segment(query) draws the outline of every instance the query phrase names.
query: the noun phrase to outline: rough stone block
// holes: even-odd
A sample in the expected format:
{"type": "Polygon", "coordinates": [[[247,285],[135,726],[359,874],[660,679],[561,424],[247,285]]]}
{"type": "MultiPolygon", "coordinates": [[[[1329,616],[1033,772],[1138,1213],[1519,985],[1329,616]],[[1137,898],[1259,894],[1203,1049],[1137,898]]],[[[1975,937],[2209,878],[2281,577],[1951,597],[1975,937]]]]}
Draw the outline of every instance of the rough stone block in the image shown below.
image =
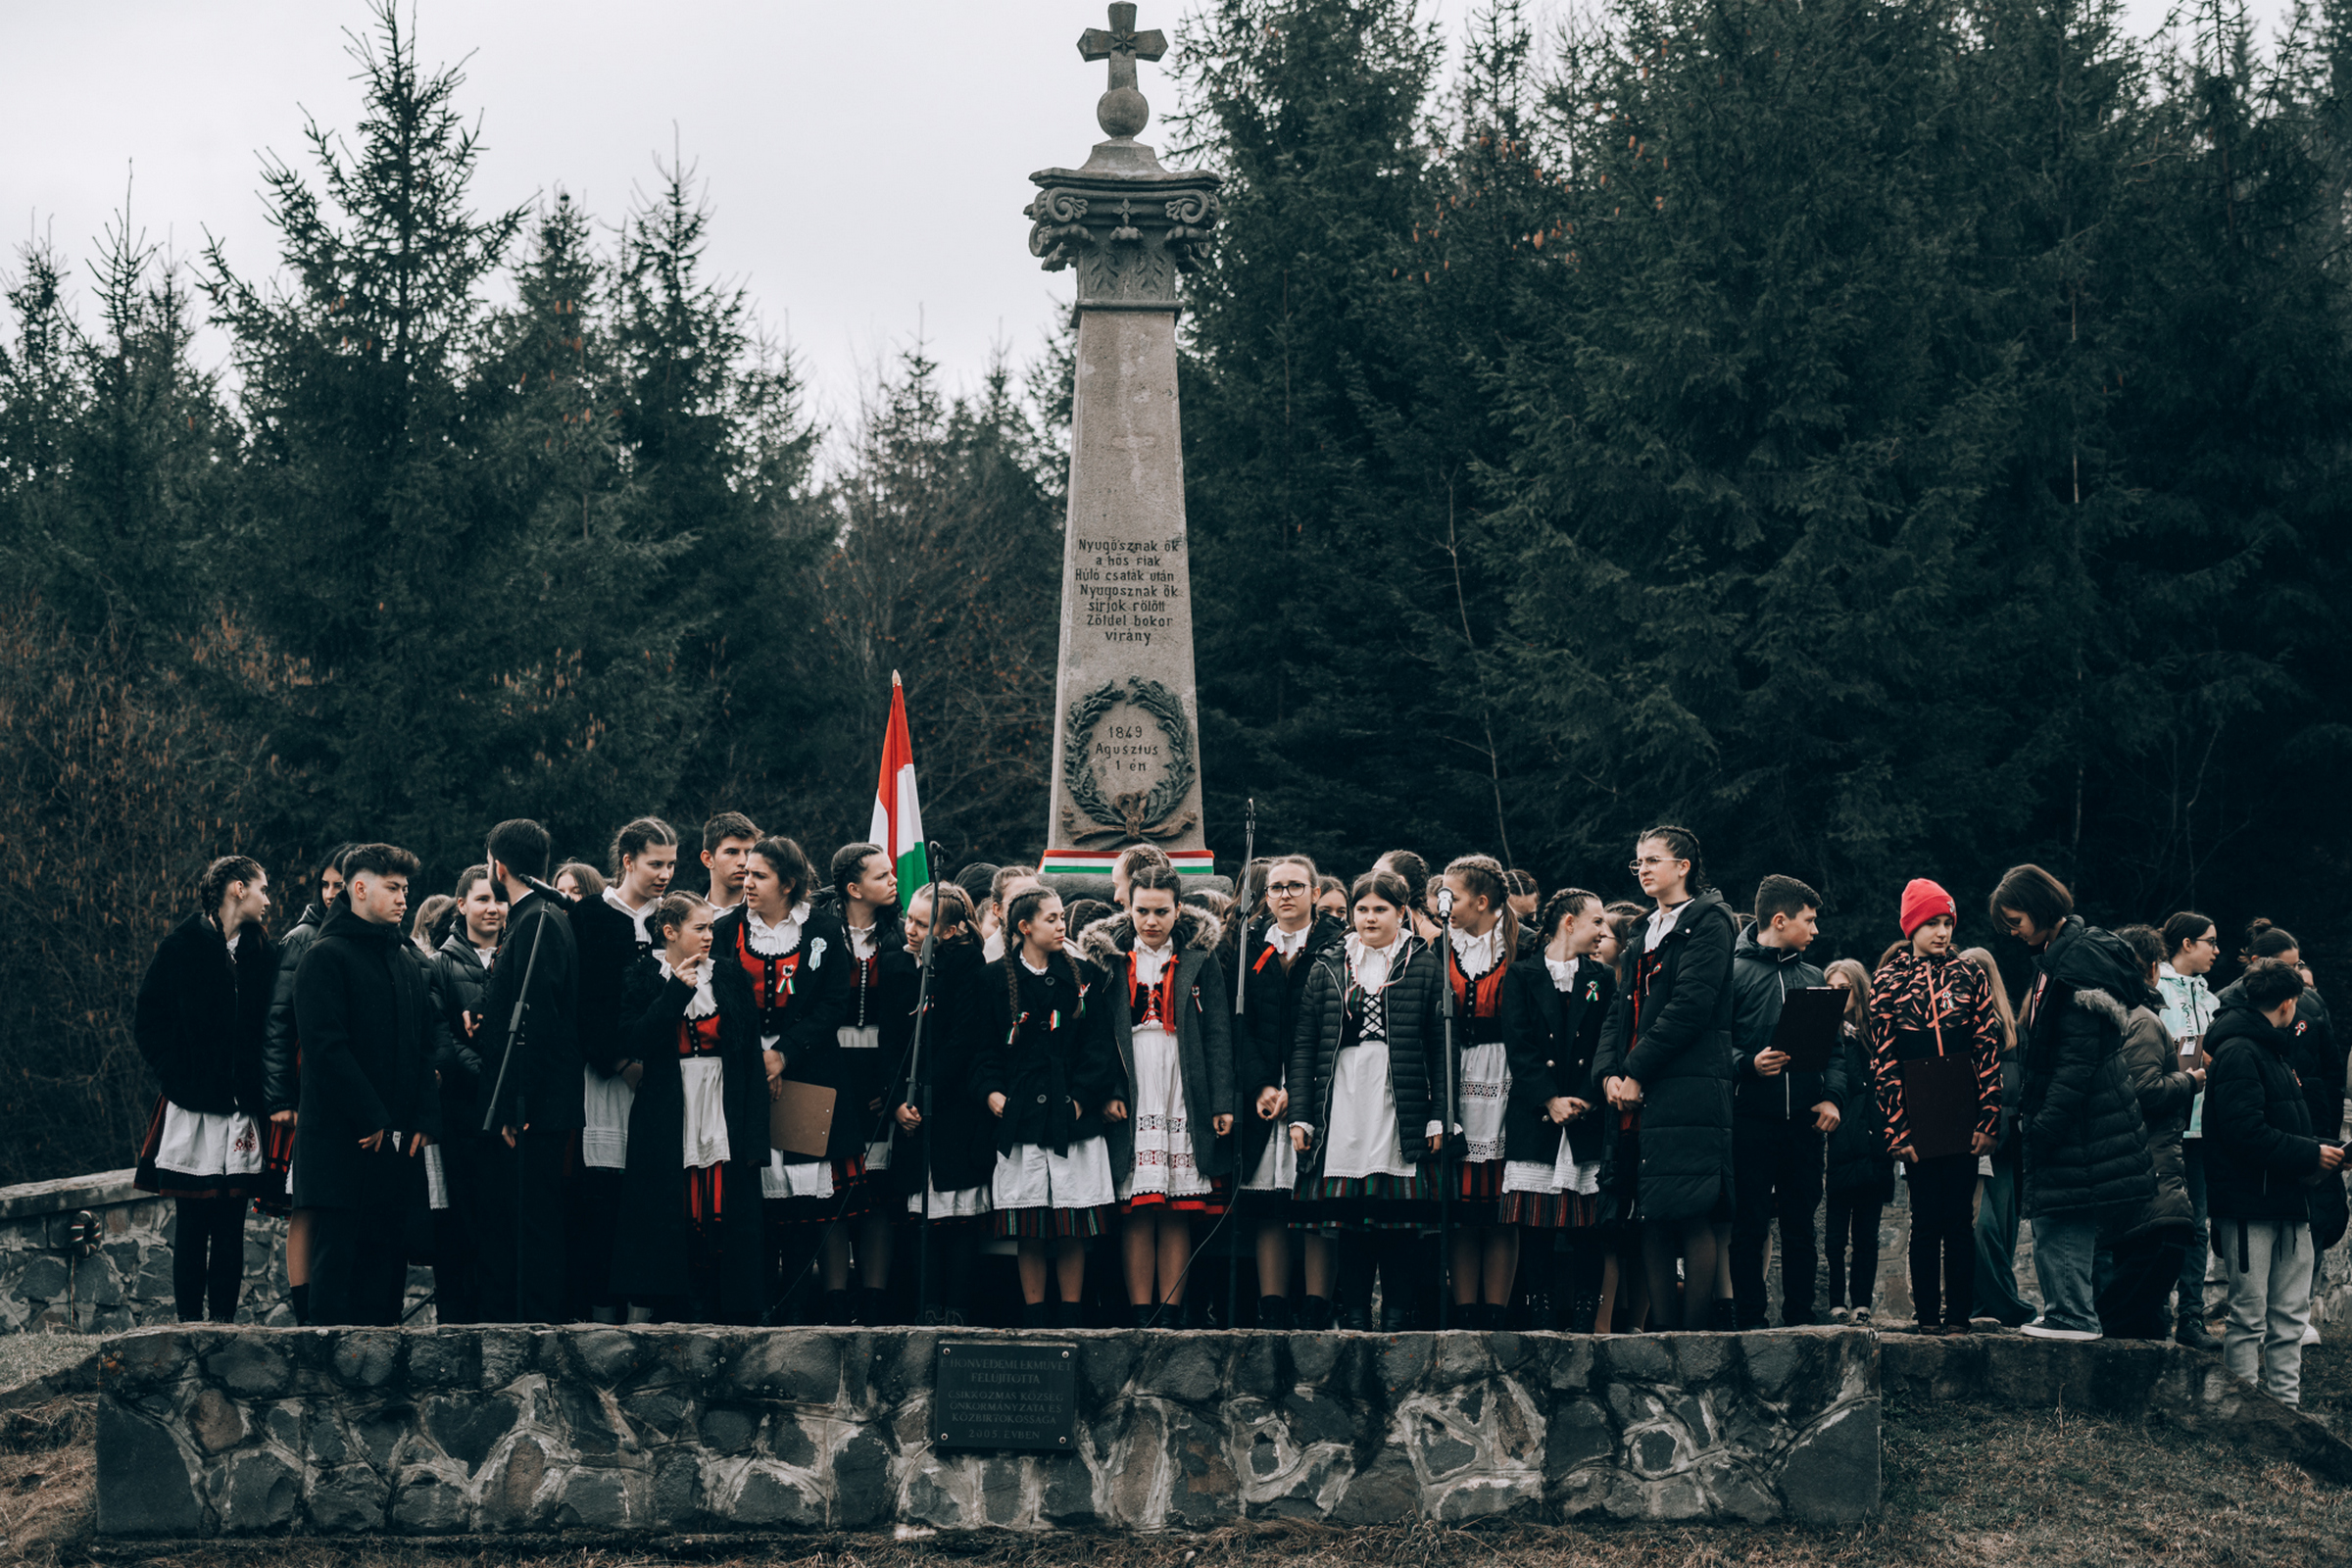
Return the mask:
{"type": "Polygon", "coordinates": [[[36,1254],[27,1261],[23,1270],[9,1286],[8,1294],[31,1301],[44,1302],[65,1297],[71,1275],[64,1259],[55,1255],[36,1254]]]}
{"type": "Polygon", "coordinates": [[[617,1529],[630,1521],[628,1477],[623,1472],[580,1466],[567,1472],[558,1498],[557,1522],[563,1526],[606,1530],[617,1529]]]}
{"type": "Polygon", "coordinates": [[[480,1342],[476,1336],[463,1329],[413,1335],[409,1341],[408,1381],[413,1389],[473,1389],[481,1384],[480,1342]]]}
{"type": "Polygon", "coordinates": [[[518,1412],[513,1399],[500,1396],[468,1394],[430,1396],[419,1401],[416,1409],[424,1431],[447,1457],[464,1466],[468,1474],[478,1470],[516,1422],[518,1412]]]}
{"type": "Polygon", "coordinates": [[[682,1449],[662,1455],[657,1464],[651,1494],[651,1512],[647,1522],[657,1527],[674,1529],[686,1527],[697,1522],[702,1514],[702,1491],[701,1468],[691,1452],[682,1449]]]}
{"type": "Polygon", "coordinates": [[[1788,1519],[1805,1524],[1851,1525],[1876,1511],[1881,1494],[1880,1404],[1875,1397],[1837,1409],[1790,1445],[1780,1471],[1779,1486],[1788,1519]]]}
{"type": "Polygon", "coordinates": [[[331,1362],[334,1376],[348,1387],[367,1390],[381,1390],[393,1383],[398,1374],[402,1337],[391,1331],[346,1331],[336,1338],[331,1362]]]}
{"type": "Polygon", "coordinates": [[[222,1335],[207,1347],[202,1358],[203,1368],[227,1394],[243,1400],[280,1398],[291,1391],[293,1367],[283,1346],[272,1337],[255,1334],[222,1335]]]}
{"type": "Polygon", "coordinates": [[[467,1521],[464,1491],[436,1472],[418,1468],[404,1479],[394,1495],[391,1512],[392,1528],[403,1533],[428,1536],[454,1533],[464,1529],[467,1521]]]}
{"type": "Polygon", "coordinates": [[[703,1446],[715,1453],[731,1454],[743,1452],[750,1447],[759,1430],[760,1418],[756,1413],[732,1407],[718,1407],[706,1410],[700,1420],[699,1431],[703,1446]]]}
{"type": "Polygon", "coordinates": [[[337,1534],[382,1530],[386,1522],[390,1493],[389,1483],[369,1467],[353,1463],[313,1473],[306,1506],[311,1526],[321,1534],[337,1534]]]}
{"type": "Polygon", "coordinates": [[[205,1514],[180,1447],[164,1427],[104,1398],[97,1411],[96,1431],[98,1526],[101,1533],[112,1536],[193,1536],[201,1531],[205,1514]]]}
{"type": "Polygon", "coordinates": [[[760,1465],[747,1471],[728,1514],[736,1523],[760,1526],[815,1526],[824,1523],[822,1502],[803,1480],[779,1468],[760,1465]]]}
{"type": "Polygon", "coordinates": [[[853,1435],[833,1456],[832,1473],[834,1496],[830,1525],[837,1529],[864,1530],[875,1526],[886,1520],[894,1496],[889,1478],[891,1454],[888,1445],[871,1432],[860,1431],[853,1435]]]}
{"type": "Polygon", "coordinates": [[[200,1392],[186,1412],[188,1427],[200,1446],[209,1452],[218,1454],[237,1446],[245,1438],[246,1428],[242,1410],[217,1389],[207,1388],[200,1392]]]}
{"type": "Polygon", "coordinates": [[[1148,1337],[1156,1343],[1147,1345],[1136,1380],[1136,1392],[1192,1404],[1207,1404],[1219,1397],[1225,1388],[1222,1348],[1217,1342],[1224,1336],[1202,1333],[1184,1333],[1171,1335],[1155,1334],[1148,1337]]]}
{"type": "Polygon", "coordinates": [[[744,1343],[728,1372],[731,1387],[747,1395],[803,1403],[831,1405],[840,1395],[842,1343],[831,1335],[791,1334],[751,1339],[744,1343]]]}
{"type": "Polygon", "coordinates": [[[635,1336],[616,1327],[573,1332],[566,1341],[578,1375],[595,1387],[608,1388],[619,1385],[634,1376],[649,1357],[647,1347],[635,1336]]]}
{"type": "Polygon", "coordinates": [[[1379,1376],[1384,1386],[1394,1392],[1418,1386],[1428,1374],[1434,1357],[1434,1342],[1437,1336],[1425,1333],[1409,1333],[1387,1337],[1379,1352],[1379,1376]]]}
{"type": "Polygon", "coordinates": [[[1412,1465],[1400,1449],[1385,1447],[1371,1463],[1353,1478],[1330,1515],[1331,1523],[1342,1525],[1386,1524],[1413,1518],[1420,1512],[1421,1489],[1412,1465]]]}
{"type": "Polygon", "coordinates": [[[240,1454],[231,1462],[220,1508],[222,1530],[241,1535],[270,1533],[289,1528],[299,1516],[302,1498],[301,1476],[275,1452],[259,1451],[240,1454]]]}

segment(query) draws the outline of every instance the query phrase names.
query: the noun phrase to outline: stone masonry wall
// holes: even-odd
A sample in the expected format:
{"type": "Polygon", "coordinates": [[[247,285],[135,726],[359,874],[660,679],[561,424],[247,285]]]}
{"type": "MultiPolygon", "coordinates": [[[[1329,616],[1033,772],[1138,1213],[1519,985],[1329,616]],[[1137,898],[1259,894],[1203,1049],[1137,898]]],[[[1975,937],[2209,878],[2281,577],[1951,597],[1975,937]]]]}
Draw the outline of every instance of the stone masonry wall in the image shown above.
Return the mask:
{"type": "Polygon", "coordinates": [[[1846,1329],[1608,1339],[1547,1335],[1081,1333],[1036,1337],[1075,1348],[1079,1451],[1045,1455],[940,1453],[928,1446],[934,1359],[949,1331],[637,1329],[221,1330],[191,1328],[135,1332],[109,1345],[99,1365],[98,1523],[108,1537],[866,1529],[886,1526],[1198,1528],[1249,1515],[1354,1522],[1495,1516],[1772,1520],[1849,1525],[1875,1510],[1880,1497],[1878,1347],[1869,1332],[1846,1329]]]}
{"type": "MultiPolygon", "coordinates": [[[[134,1189],[130,1169],[0,1189],[0,1332],[108,1333],[175,1321],[171,1242],[174,1202],[134,1189]],[[101,1243],[85,1256],[68,1246],[68,1227],[84,1209],[100,1222],[101,1243]]],[[[282,1220],[249,1212],[244,1233],[245,1267],[237,1322],[288,1326],[294,1321],[287,1298],[282,1220]]],[[[431,1289],[430,1269],[411,1268],[408,1295],[411,1308],[424,1301],[431,1289]]],[[[429,1305],[415,1321],[432,1322],[429,1305]]]]}

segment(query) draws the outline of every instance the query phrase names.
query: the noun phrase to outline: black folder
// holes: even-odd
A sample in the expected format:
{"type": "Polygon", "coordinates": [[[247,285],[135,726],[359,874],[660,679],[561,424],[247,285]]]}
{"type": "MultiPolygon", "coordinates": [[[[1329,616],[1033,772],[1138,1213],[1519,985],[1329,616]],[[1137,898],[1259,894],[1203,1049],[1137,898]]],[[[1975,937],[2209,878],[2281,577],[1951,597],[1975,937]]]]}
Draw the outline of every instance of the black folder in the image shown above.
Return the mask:
{"type": "Polygon", "coordinates": [[[1840,988],[1825,986],[1788,991],[1769,1046],[1789,1055],[1788,1070],[1819,1072],[1827,1070],[1838,1048],[1848,993],[1840,988]]]}

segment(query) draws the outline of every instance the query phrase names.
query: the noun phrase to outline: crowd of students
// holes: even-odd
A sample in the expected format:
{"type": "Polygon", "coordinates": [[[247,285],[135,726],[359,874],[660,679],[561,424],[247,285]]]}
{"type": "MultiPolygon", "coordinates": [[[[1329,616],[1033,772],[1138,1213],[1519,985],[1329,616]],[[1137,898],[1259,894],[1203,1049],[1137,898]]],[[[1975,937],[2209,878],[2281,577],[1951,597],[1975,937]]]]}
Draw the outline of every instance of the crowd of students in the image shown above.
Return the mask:
{"type": "Polygon", "coordinates": [[[139,988],[134,1033],[163,1089],[139,1159],[141,1185],[178,1200],[173,1279],[183,1319],[236,1315],[247,1206],[287,1215],[287,1268],[298,1322],[398,1322],[411,1261],[430,1263],[440,1321],[982,1322],[1022,1326],[1515,1327],[1611,1333],[1767,1326],[1769,1259],[1778,1235],[1782,1325],[1873,1321],[1881,1211],[1907,1179],[1914,1333],[1958,1335],[1991,1322],[2049,1339],[2165,1338],[2209,1349],[2208,1258],[2227,1289],[2227,1365],[2293,1401],[2319,1252],[2344,1234],[2343,1059],[2292,935],[2257,921],[2227,988],[2214,990],[2220,932],[2194,911],[2111,932],[2085,924],[2056,877],[2021,864],[1989,893],[1989,917],[2034,956],[2018,1007],[1990,952],[1955,950],[1956,901],[1925,878],[1890,900],[1902,936],[1876,963],[1809,961],[1823,899],[1794,877],[1766,876],[1741,913],[1708,881],[1696,836],[1663,825],[1637,840],[1638,904],[1536,882],[1477,854],[1443,868],[1394,851],[1345,886],[1299,855],[1252,861],[1234,896],[1195,890],[1149,846],[1118,858],[1109,903],[1064,901],[1028,867],[984,865],[907,889],[879,846],[845,845],[821,878],[798,844],[727,812],[701,832],[702,892],[676,890],[678,834],[650,816],[616,834],[605,872],[553,860],[549,833],[525,819],[493,828],[485,860],[409,916],[416,858],[389,844],[344,845],[319,869],[316,900],[273,941],[267,873],[248,858],[216,860],[139,988]],[[812,1090],[832,1105],[820,1152],[773,1148],[771,1111],[812,1090]],[[1777,1031],[1800,991],[1841,1025],[1801,1059],[1777,1031]],[[2020,1221],[2031,1221],[2038,1312],[2016,1290],[2020,1221]]]}

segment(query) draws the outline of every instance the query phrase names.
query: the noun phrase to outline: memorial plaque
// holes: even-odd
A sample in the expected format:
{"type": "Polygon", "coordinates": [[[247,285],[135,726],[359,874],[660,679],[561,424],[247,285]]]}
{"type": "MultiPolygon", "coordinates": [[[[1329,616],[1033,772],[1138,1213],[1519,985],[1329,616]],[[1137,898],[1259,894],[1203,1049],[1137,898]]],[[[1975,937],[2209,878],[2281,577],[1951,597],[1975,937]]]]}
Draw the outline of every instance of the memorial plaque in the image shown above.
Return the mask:
{"type": "Polygon", "coordinates": [[[931,1441],[936,1448],[1059,1451],[1076,1451],[1076,1348],[1069,1344],[960,1339],[941,1344],[937,1356],[931,1441]]]}

